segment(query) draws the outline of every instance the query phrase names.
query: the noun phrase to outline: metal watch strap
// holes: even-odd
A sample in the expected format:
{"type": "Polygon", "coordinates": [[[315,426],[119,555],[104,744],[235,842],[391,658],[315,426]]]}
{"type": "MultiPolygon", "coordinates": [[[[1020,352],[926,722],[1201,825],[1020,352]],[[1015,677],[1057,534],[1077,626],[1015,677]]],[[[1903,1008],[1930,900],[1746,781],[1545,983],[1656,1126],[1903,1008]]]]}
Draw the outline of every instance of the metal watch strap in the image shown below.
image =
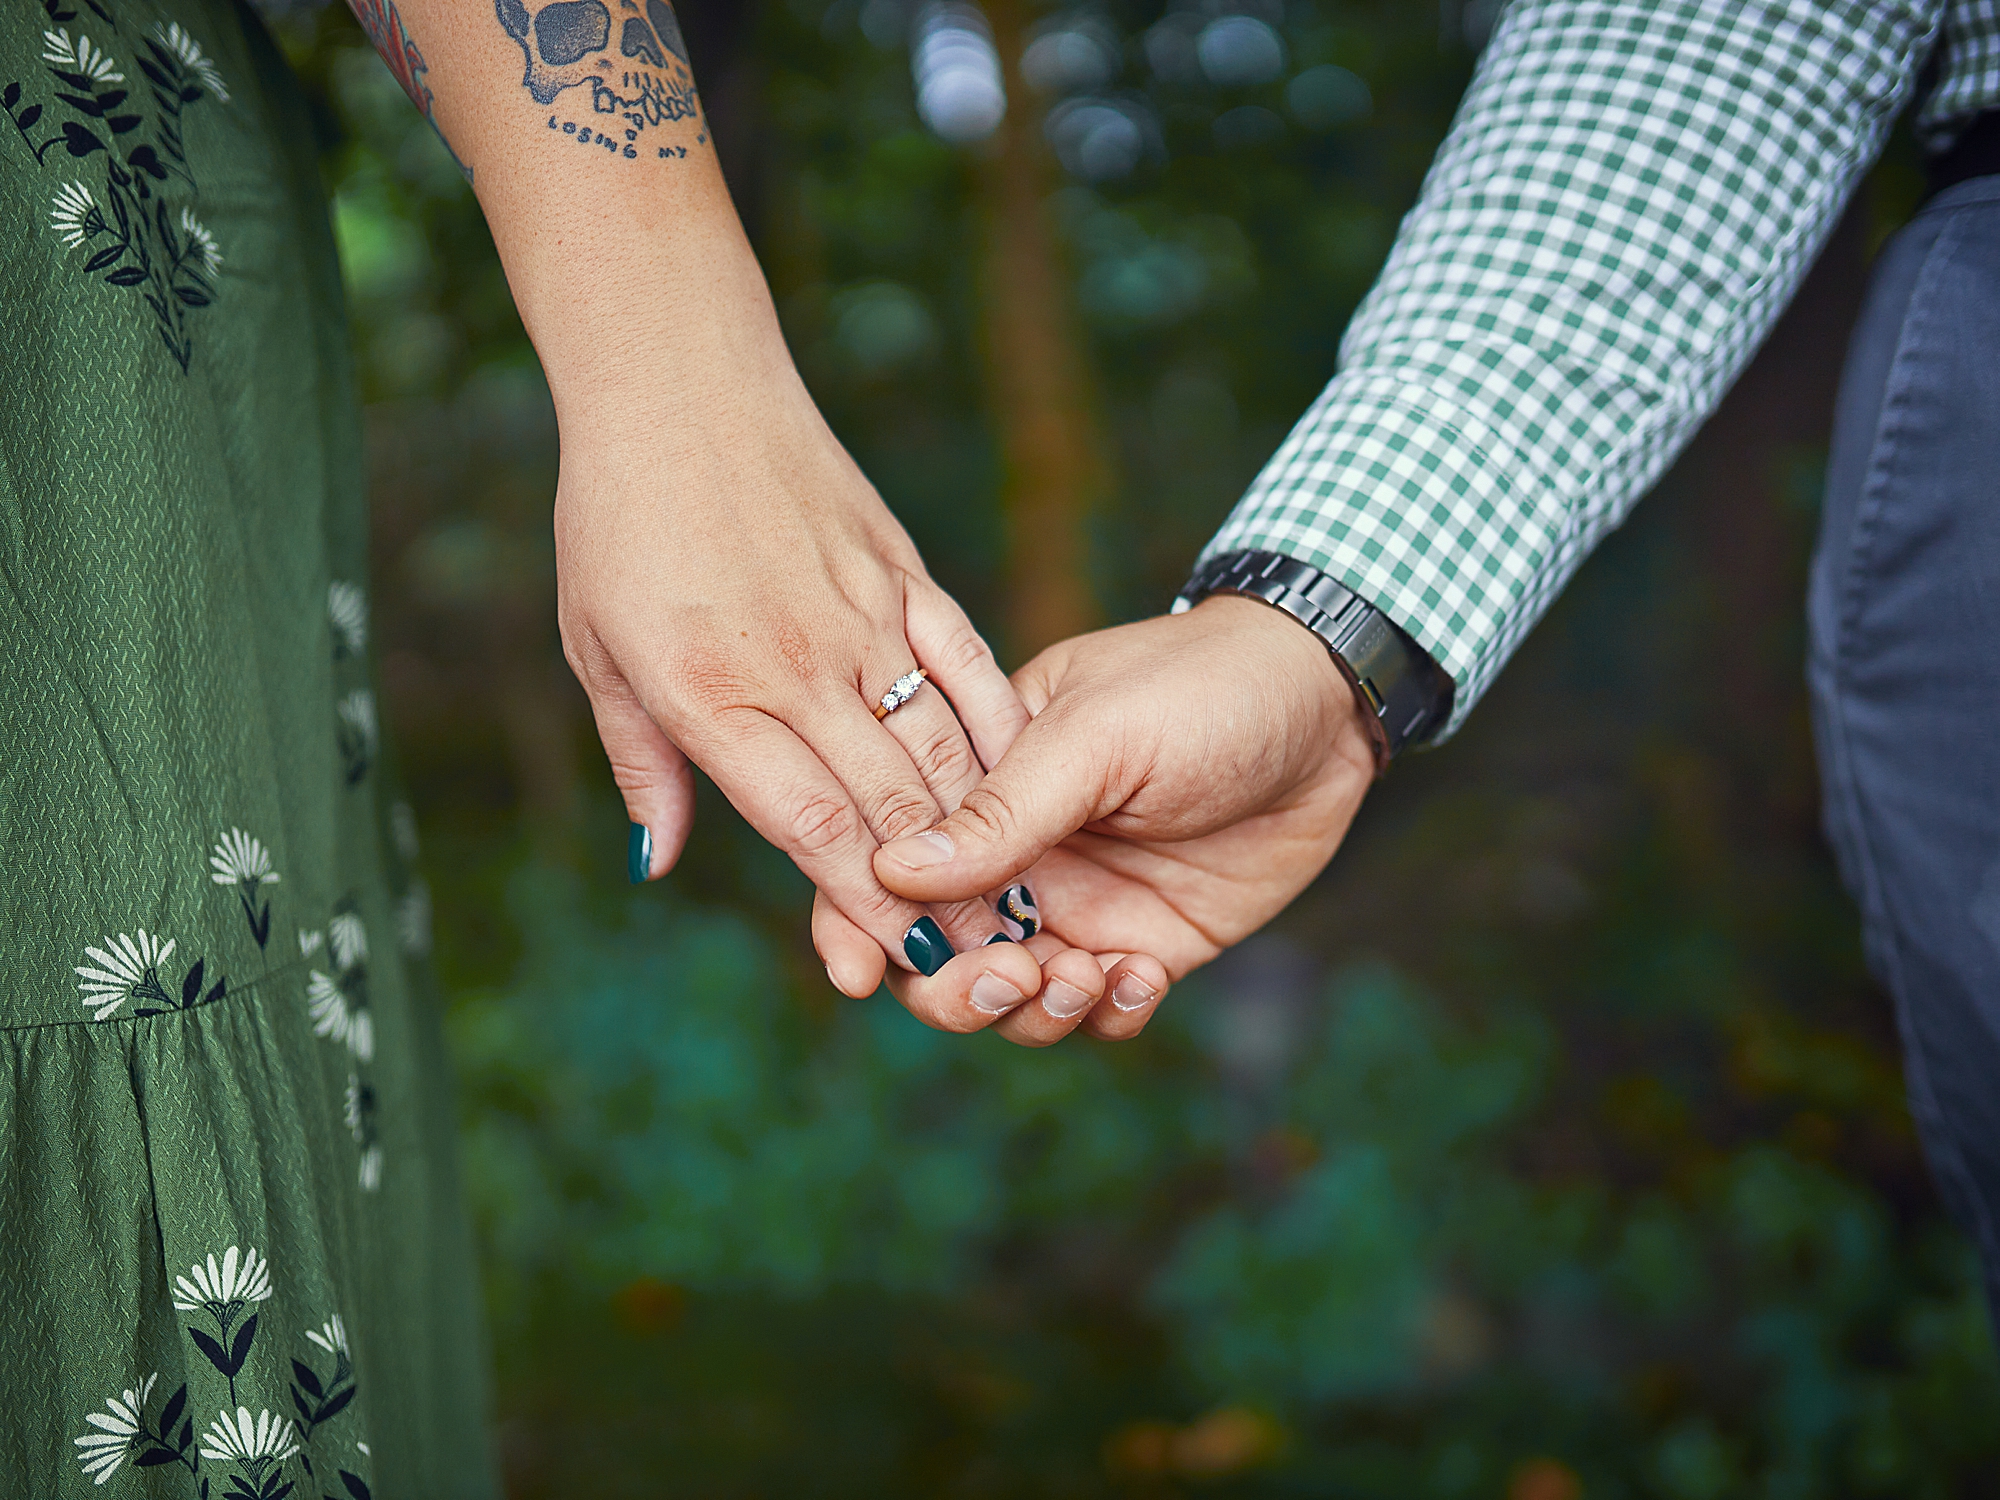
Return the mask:
{"type": "Polygon", "coordinates": [[[1375,739],[1378,765],[1384,765],[1409,742],[1422,739],[1447,721],[1453,696],[1453,681],[1421,647],[1369,602],[1318,569],[1283,554],[1266,551],[1240,551],[1212,557],[1198,567],[1175,602],[1173,612],[1180,613],[1214,592],[1236,593],[1259,599],[1293,616],[1322,639],[1354,689],[1375,712],[1369,726],[1375,739]]]}

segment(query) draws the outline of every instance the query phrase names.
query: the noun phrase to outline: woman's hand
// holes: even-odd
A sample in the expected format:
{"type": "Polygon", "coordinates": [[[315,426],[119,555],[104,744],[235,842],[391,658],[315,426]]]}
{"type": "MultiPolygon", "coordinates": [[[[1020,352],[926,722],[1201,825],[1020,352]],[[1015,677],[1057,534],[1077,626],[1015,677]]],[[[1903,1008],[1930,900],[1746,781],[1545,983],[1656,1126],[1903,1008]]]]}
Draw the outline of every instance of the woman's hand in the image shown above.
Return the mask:
{"type": "MultiPolygon", "coordinates": [[[[987,776],[937,829],[886,845],[875,860],[883,884],[913,900],[947,901],[1023,879],[1031,882],[1046,924],[1039,942],[1096,953],[1103,973],[1098,995],[1020,1007],[997,1025],[1002,1034],[1026,1045],[1047,1045],[1079,1026],[1104,1039],[1127,1039],[1142,1030],[1170,983],[1254,931],[1295,898],[1329,861],[1375,775],[1372,747],[1352,693],[1321,642],[1296,621],[1257,601],[1215,595],[1193,610],[1080,637],[1049,649],[1016,675],[1015,684],[1034,717],[987,776]]],[[[822,910],[815,923],[822,953],[831,957],[867,942],[851,925],[822,910]]],[[[1057,954],[1043,966],[1054,979],[1057,954]]]]}
{"type": "Polygon", "coordinates": [[[786,360],[710,397],[705,420],[650,428],[636,445],[598,420],[564,421],[564,454],[556,505],[559,613],[566,655],[585,688],[631,819],[650,833],[647,878],[671,868],[688,834],[693,805],[691,757],[765,838],[784,851],[870,942],[865,956],[842,955],[828,967],[836,987],[863,996],[880,984],[886,951],[907,981],[900,993],[924,1019],[959,1030],[988,1022],[996,1002],[1037,994],[1043,976],[1027,948],[983,945],[1003,928],[992,907],[974,898],[939,905],[933,913],[882,888],[871,867],[879,843],[935,826],[983,776],[981,756],[996,756],[1028,720],[1025,708],[963,611],[928,578],[913,544],[830,433],[786,360]],[[879,723],[872,709],[896,678],[921,665],[931,675],[912,700],[879,723]],[[948,956],[938,939],[962,956],[927,977],[948,956]]]}
{"type": "Polygon", "coordinates": [[[445,0],[403,0],[401,26],[370,29],[394,70],[467,168],[555,402],[563,454],[555,517],[560,621],[567,655],[584,685],[635,825],[642,879],[665,872],[686,840],[692,807],[691,757],[877,946],[873,962],[835,964],[836,982],[856,993],[874,989],[886,950],[910,978],[905,997],[940,1024],[970,1024],[976,996],[1034,993],[1041,981],[1035,958],[1015,944],[969,952],[1001,926],[991,910],[968,900],[927,912],[881,888],[870,867],[878,842],[933,825],[976,781],[981,767],[952,707],[995,754],[1025,714],[964,615],[928,580],[913,547],[821,420],[791,363],[766,284],[728,196],[671,5],[630,6],[614,45],[603,6],[452,5],[445,0]],[[883,723],[870,712],[891,682],[922,665],[936,683],[883,723]],[[639,111],[628,98],[606,114],[611,76],[672,109],[639,111]],[[551,65],[544,50],[559,31],[565,60],[551,65]]]}

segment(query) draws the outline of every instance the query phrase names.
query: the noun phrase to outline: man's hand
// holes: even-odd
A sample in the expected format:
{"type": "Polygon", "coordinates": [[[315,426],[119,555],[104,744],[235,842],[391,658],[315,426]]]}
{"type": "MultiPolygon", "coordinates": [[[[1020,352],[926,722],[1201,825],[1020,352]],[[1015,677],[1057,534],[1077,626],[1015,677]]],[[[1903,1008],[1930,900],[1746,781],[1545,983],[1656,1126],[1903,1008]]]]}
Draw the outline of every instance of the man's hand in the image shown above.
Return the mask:
{"type": "MultiPolygon", "coordinates": [[[[1185,615],[1156,618],[1067,641],[1045,652],[1016,675],[1015,684],[1033,717],[992,771],[935,830],[887,843],[874,858],[883,885],[915,902],[950,903],[1005,888],[1026,873],[1047,926],[1034,942],[1094,951],[1104,969],[1103,1000],[1042,997],[1008,1014],[994,1029],[1022,1044],[1047,1045],[1081,1024],[1101,1039],[1125,1039],[1141,1031],[1168,984],[1259,928],[1301,892],[1331,858],[1375,775],[1371,744],[1351,691],[1322,643],[1298,622],[1258,601],[1215,595],[1185,615]]],[[[831,961],[869,941],[823,904],[814,923],[822,954],[831,961]]]]}

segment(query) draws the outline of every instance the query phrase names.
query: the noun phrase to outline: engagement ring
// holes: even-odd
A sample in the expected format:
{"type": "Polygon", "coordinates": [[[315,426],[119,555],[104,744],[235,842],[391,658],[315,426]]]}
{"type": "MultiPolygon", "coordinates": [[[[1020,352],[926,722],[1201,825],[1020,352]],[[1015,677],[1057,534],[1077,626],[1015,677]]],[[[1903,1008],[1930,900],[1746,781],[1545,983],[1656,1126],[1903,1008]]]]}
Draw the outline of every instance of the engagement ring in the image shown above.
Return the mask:
{"type": "Polygon", "coordinates": [[[927,669],[916,668],[895,681],[874,709],[874,715],[878,721],[883,720],[910,701],[916,694],[927,678],[927,669]]]}

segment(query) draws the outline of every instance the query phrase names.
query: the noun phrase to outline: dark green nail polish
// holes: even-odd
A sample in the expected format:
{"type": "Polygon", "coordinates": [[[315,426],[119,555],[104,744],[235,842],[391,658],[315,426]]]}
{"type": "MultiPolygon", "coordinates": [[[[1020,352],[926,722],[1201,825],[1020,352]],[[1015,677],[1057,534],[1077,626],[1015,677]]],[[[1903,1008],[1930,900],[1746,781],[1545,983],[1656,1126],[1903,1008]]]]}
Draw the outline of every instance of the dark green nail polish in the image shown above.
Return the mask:
{"type": "Polygon", "coordinates": [[[925,977],[933,976],[956,954],[954,949],[934,919],[927,915],[918,919],[907,931],[904,938],[904,950],[911,964],[925,977]]]}
{"type": "Polygon", "coordinates": [[[649,879],[653,845],[649,829],[640,823],[631,822],[628,835],[628,874],[631,884],[643,884],[649,879]]]}
{"type": "Polygon", "coordinates": [[[1004,931],[994,934],[986,940],[984,946],[990,946],[1001,943],[1011,943],[1016,940],[1004,931]]]}

